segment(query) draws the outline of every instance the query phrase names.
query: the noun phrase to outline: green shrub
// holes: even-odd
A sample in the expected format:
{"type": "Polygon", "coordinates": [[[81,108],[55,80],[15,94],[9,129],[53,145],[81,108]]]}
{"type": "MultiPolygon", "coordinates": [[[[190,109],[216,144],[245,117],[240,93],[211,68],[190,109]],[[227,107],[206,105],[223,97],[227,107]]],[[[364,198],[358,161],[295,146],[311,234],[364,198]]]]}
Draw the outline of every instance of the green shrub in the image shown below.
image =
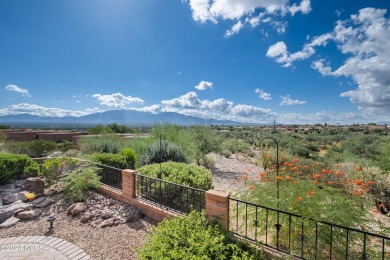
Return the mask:
{"type": "Polygon", "coordinates": [[[143,175],[161,179],[172,182],[196,188],[206,190],[210,189],[212,186],[212,177],[210,171],[201,166],[175,162],[165,162],[161,164],[161,173],[160,170],[160,164],[153,164],[144,166],[136,170],[143,175]]]}
{"type": "Polygon", "coordinates": [[[241,152],[246,152],[250,149],[250,145],[246,142],[244,140],[238,139],[228,138],[223,141],[221,145],[221,149],[222,151],[226,150],[229,151],[234,154],[234,153],[241,152]]]}
{"type": "Polygon", "coordinates": [[[52,151],[56,150],[57,148],[57,144],[51,141],[41,140],[32,140],[34,141],[18,142],[9,142],[5,143],[4,148],[7,151],[11,153],[20,154],[26,154],[34,158],[41,157],[52,151]]]}
{"type": "Polygon", "coordinates": [[[76,159],[68,158],[53,158],[45,161],[42,165],[42,169],[39,175],[45,178],[45,181],[48,186],[50,186],[55,183],[60,179],[61,175],[65,173],[66,172],[73,170],[78,166],[78,162],[76,159]]]}
{"type": "Polygon", "coordinates": [[[120,152],[120,156],[121,155],[124,157],[129,169],[135,169],[136,157],[136,155],[133,149],[129,148],[125,148],[120,152]]]}
{"type": "Polygon", "coordinates": [[[95,137],[88,136],[81,138],[80,138],[79,142],[80,150],[84,153],[118,153],[122,150],[124,142],[122,138],[116,135],[112,134],[105,134],[95,137]]]}
{"type": "Polygon", "coordinates": [[[98,176],[96,172],[97,170],[96,168],[88,167],[86,168],[79,168],[70,172],[66,173],[63,178],[63,184],[64,182],[63,190],[65,193],[66,197],[70,199],[75,202],[80,201],[84,201],[86,192],[92,188],[98,188],[100,185],[100,176],[98,176]]]}
{"type": "Polygon", "coordinates": [[[184,218],[178,217],[165,219],[156,227],[151,232],[145,245],[139,252],[141,259],[223,259],[257,259],[255,260],[265,259],[264,253],[249,246],[243,243],[235,243],[224,233],[220,227],[214,224],[209,224],[207,220],[204,212],[201,213],[194,211],[184,218]]]}
{"type": "Polygon", "coordinates": [[[8,183],[9,181],[13,179],[19,174],[26,174],[34,176],[39,172],[39,165],[26,155],[8,154],[0,154],[0,185],[8,183]]]}
{"type": "Polygon", "coordinates": [[[158,141],[151,144],[148,147],[144,152],[141,157],[139,162],[140,166],[150,164],[170,161],[181,162],[186,162],[186,159],[184,153],[181,148],[177,145],[168,141],[162,139],[161,143],[158,141]]]}
{"type": "Polygon", "coordinates": [[[93,159],[99,163],[105,165],[120,169],[126,169],[127,167],[127,163],[125,157],[119,154],[105,153],[100,153],[102,154],[98,154],[94,155],[93,159]]]}

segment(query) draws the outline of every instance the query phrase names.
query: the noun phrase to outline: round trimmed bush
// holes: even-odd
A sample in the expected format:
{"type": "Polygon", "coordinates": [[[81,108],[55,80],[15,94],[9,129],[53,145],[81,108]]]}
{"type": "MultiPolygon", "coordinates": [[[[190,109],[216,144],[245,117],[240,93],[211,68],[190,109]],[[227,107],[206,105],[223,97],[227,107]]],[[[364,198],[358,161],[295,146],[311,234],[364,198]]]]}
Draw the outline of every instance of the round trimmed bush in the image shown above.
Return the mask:
{"type": "Polygon", "coordinates": [[[161,173],[160,170],[160,164],[153,164],[144,166],[136,170],[143,175],[144,175],[184,185],[200,189],[207,190],[212,187],[212,179],[211,172],[204,167],[195,165],[175,162],[165,162],[161,164],[161,173]]]}

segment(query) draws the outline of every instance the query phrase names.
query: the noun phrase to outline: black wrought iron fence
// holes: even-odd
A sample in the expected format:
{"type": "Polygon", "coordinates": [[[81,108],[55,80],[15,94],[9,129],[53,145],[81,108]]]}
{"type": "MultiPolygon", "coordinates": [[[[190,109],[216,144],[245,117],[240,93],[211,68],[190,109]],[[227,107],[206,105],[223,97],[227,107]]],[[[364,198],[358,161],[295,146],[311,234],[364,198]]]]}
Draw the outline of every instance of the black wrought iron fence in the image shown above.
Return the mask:
{"type": "Polygon", "coordinates": [[[93,163],[95,167],[99,168],[98,172],[97,172],[100,177],[101,175],[101,179],[100,181],[105,184],[120,190],[122,190],[122,170],[120,169],[101,164],[93,163]]]}
{"type": "Polygon", "coordinates": [[[136,174],[136,196],[143,199],[148,200],[179,212],[186,214],[193,210],[200,210],[205,209],[205,191],[198,189],[182,185],[143,175],[136,174]]]}
{"type": "Polygon", "coordinates": [[[254,241],[258,241],[269,247],[301,259],[367,259],[390,259],[390,237],[361,230],[347,227],[323,221],[318,221],[295,214],[262,206],[236,199],[230,198],[229,205],[229,230],[241,237],[254,241]]]}

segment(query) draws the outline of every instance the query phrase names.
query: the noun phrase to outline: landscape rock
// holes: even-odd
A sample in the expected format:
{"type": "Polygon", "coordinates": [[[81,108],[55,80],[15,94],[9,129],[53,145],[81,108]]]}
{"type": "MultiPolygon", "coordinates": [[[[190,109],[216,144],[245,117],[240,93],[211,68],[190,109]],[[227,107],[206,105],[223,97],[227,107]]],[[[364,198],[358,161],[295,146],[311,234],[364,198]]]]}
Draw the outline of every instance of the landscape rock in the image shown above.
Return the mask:
{"type": "Polygon", "coordinates": [[[112,227],[114,224],[114,218],[111,218],[107,219],[100,223],[102,224],[98,225],[102,228],[108,227],[112,227]]]}
{"type": "Polygon", "coordinates": [[[4,221],[6,219],[10,217],[16,212],[18,212],[26,210],[31,208],[31,204],[23,203],[21,202],[17,202],[10,205],[8,205],[0,206],[0,221],[4,221]]]}
{"type": "Polygon", "coordinates": [[[99,218],[92,223],[94,227],[95,226],[99,226],[103,221],[103,219],[99,218]]]}
{"type": "Polygon", "coordinates": [[[21,189],[26,191],[33,192],[36,194],[43,194],[45,186],[44,181],[38,178],[29,178],[25,180],[20,186],[21,189]]]}
{"type": "Polygon", "coordinates": [[[6,193],[5,196],[3,192],[2,197],[3,203],[6,205],[13,204],[11,203],[15,202],[16,197],[16,193],[6,193]]]}
{"type": "Polygon", "coordinates": [[[0,185],[0,193],[1,193],[8,190],[12,189],[16,189],[16,187],[13,183],[11,184],[0,185]]]}
{"type": "Polygon", "coordinates": [[[26,220],[31,219],[33,219],[41,215],[42,211],[38,209],[34,209],[34,210],[25,211],[21,212],[18,214],[17,213],[17,218],[26,220]]]}
{"type": "Polygon", "coordinates": [[[16,188],[19,188],[20,186],[25,180],[17,180],[14,182],[14,186],[16,186],[16,188]]]}
{"type": "Polygon", "coordinates": [[[112,217],[112,214],[108,212],[103,212],[100,216],[103,220],[108,219],[112,217]]]}
{"type": "Polygon", "coordinates": [[[71,215],[76,216],[78,215],[82,212],[85,212],[87,208],[86,207],[84,203],[76,203],[72,205],[67,209],[67,214],[73,214],[71,215]]]}
{"type": "Polygon", "coordinates": [[[7,219],[7,220],[0,224],[0,228],[7,228],[13,226],[18,222],[20,221],[20,219],[15,217],[11,217],[7,219]]]}
{"type": "Polygon", "coordinates": [[[140,211],[138,209],[132,208],[128,208],[130,209],[127,209],[124,215],[126,222],[135,222],[139,220],[144,217],[144,214],[140,211]]]}
{"type": "Polygon", "coordinates": [[[19,201],[17,200],[24,202],[28,201],[27,200],[26,193],[26,191],[21,191],[23,192],[18,192],[16,195],[15,201],[19,201]]]}
{"type": "Polygon", "coordinates": [[[91,220],[93,219],[94,215],[93,215],[89,213],[86,213],[81,217],[80,222],[82,223],[86,223],[91,220]]]}
{"type": "Polygon", "coordinates": [[[48,197],[41,197],[37,199],[36,198],[33,202],[32,200],[32,205],[37,208],[41,208],[46,207],[52,204],[53,202],[54,204],[54,200],[48,197]]]}
{"type": "Polygon", "coordinates": [[[12,188],[10,189],[4,189],[1,191],[0,192],[0,193],[3,197],[5,194],[13,193],[17,193],[23,191],[19,188],[12,188]]]}

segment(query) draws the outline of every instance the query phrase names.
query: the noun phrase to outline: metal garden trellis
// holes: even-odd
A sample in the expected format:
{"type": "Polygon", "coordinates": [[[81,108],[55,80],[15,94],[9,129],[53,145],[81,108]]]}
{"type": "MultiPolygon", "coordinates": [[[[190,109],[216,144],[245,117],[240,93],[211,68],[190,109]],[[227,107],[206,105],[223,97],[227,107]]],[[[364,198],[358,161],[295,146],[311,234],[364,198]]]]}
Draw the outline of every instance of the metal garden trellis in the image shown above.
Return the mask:
{"type": "MultiPolygon", "coordinates": [[[[265,137],[258,142],[260,143],[255,143],[256,146],[262,148],[261,145],[262,144],[264,140],[271,139],[276,145],[276,163],[277,181],[277,209],[279,210],[280,202],[279,187],[279,177],[280,179],[279,170],[279,145],[278,141],[274,138],[272,137],[265,137]]],[[[280,223],[280,220],[279,211],[277,213],[277,224],[275,224],[275,227],[277,231],[277,249],[279,249],[279,233],[282,226],[280,223]]]]}

